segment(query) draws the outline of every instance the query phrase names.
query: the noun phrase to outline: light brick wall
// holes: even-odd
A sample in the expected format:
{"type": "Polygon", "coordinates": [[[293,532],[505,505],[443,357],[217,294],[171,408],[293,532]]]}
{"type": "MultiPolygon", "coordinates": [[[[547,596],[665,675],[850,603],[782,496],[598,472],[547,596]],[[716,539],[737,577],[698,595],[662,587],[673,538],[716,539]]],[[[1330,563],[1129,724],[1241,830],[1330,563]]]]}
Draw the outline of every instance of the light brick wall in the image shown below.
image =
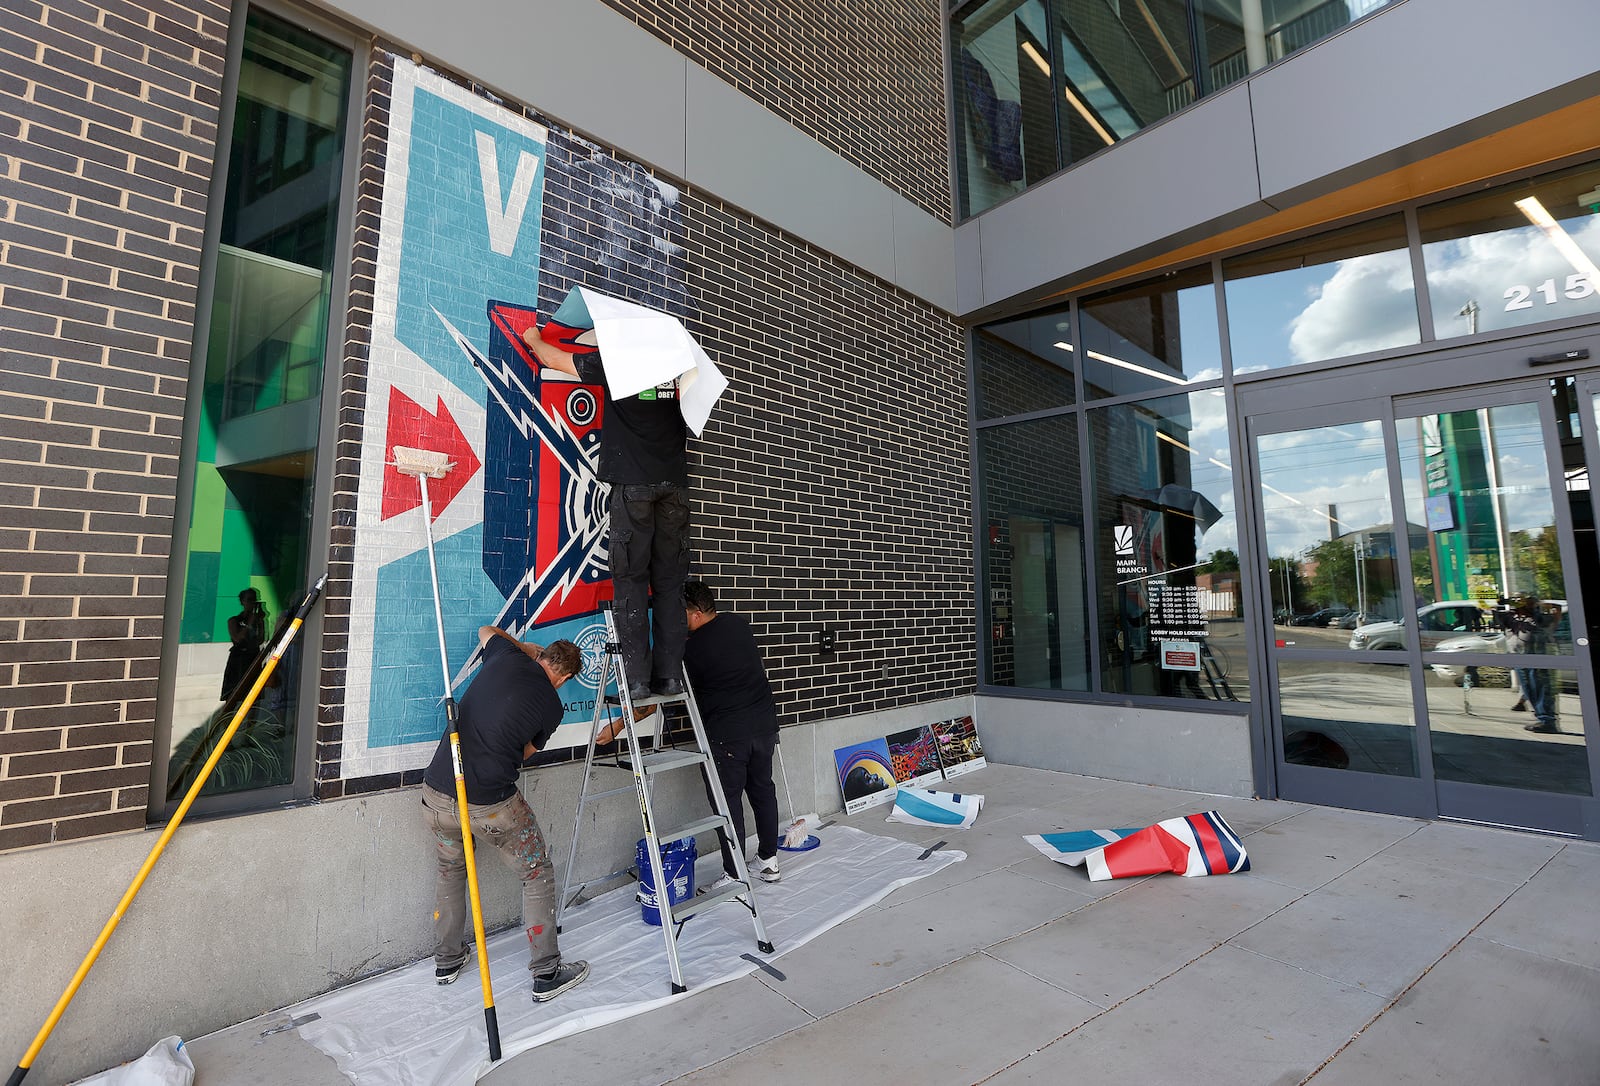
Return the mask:
{"type": "Polygon", "coordinates": [[[0,839],[0,850],[143,826],[145,819],[167,563],[201,245],[220,97],[228,8],[204,1],[97,4],[13,0],[0,11],[0,471],[0,839]]]}

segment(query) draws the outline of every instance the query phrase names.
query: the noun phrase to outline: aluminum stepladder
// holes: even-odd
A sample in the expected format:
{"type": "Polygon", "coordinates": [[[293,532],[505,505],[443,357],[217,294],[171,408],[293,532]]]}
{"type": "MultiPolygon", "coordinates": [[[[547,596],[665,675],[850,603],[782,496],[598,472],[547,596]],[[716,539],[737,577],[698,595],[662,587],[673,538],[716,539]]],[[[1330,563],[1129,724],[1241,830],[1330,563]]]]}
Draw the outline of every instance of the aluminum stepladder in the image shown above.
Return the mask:
{"type": "Polygon", "coordinates": [[[614,713],[619,712],[625,730],[612,740],[626,738],[628,755],[617,763],[630,770],[643,824],[643,832],[670,968],[672,994],[686,992],[676,943],[682,924],[698,912],[735,899],[751,913],[758,950],[765,955],[773,953],[755,898],[743,841],[734,841],[731,817],[686,669],[682,677],[684,692],[678,695],[654,696],[636,702],[630,697],[611,600],[600,603],[606,626],[606,641],[583,777],[557,913],[557,931],[567,908],[577,902],[588,885],[632,873],[626,868],[588,879],[573,889],[573,875],[585,807],[590,803],[628,791],[627,785],[591,793],[595,756],[595,742],[603,728],[615,723],[614,713]],[[730,884],[674,904],[670,900],[661,851],[663,841],[673,841],[720,829],[729,841],[738,877],[730,884]],[[710,781],[715,813],[676,828],[659,831],[652,792],[653,780],[665,773],[701,766],[710,781]],[[661,748],[660,739],[665,730],[664,706],[681,702],[686,708],[695,740],[695,749],[661,748]],[[635,725],[635,708],[653,707],[662,712],[652,750],[642,749],[635,725]],[[605,694],[614,678],[618,694],[605,694]]]}

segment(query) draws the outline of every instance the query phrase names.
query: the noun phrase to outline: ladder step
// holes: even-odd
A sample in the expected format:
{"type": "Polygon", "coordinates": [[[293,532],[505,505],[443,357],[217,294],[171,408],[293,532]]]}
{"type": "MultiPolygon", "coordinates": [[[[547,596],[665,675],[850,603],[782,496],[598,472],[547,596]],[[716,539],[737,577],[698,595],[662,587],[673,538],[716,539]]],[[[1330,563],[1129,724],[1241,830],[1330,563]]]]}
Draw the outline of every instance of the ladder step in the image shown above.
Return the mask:
{"type": "MultiPolygon", "coordinates": [[[[631,699],[632,706],[636,709],[652,706],[685,703],[687,699],[687,694],[681,693],[673,695],[657,695],[653,694],[647,697],[631,699]]],[[[612,706],[622,706],[622,700],[620,695],[612,694],[605,697],[605,704],[612,706]]]]}
{"type": "Polygon", "coordinates": [[[735,881],[720,889],[702,894],[670,906],[670,918],[675,923],[682,922],[702,910],[750,893],[748,884],[735,881]]]}
{"type": "MultiPolygon", "coordinates": [[[[624,723],[626,757],[619,753],[614,765],[628,771],[640,810],[646,840],[656,845],[645,867],[661,871],[659,850],[662,842],[692,838],[714,830],[730,836],[733,816],[722,794],[709,739],[685,669],[680,693],[630,699],[626,684],[617,693],[597,699],[590,727],[592,739],[605,730],[615,732],[619,723],[624,723]],[[662,830],[652,798],[655,774],[698,765],[706,778],[712,811],[674,829],[662,830]],[[667,717],[661,706],[682,704],[693,739],[684,744],[681,734],[666,747],[667,717]],[[641,735],[633,725],[652,715],[658,726],[652,736],[641,735]]],[[[667,901],[659,905],[673,993],[686,992],[678,949],[678,926],[701,911],[735,899],[750,913],[759,952],[770,955],[774,947],[766,932],[752,878],[739,857],[738,870],[745,872],[741,878],[677,904],[667,901]]],[[[597,750],[592,742],[585,754],[584,781],[578,801],[562,892],[557,904],[556,924],[559,932],[564,910],[579,903],[591,887],[615,876],[587,880],[574,889],[574,862],[579,852],[579,833],[586,820],[584,812],[591,801],[631,790],[623,787],[594,792],[597,750]]],[[[606,632],[606,653],[598,686],[603,692],[612,682],[625,683],[614,613],[608,601],[602,608],[606,632]]]]}
{"type": "Polygon", "coordinates": [[[713,830],[728,827],[728,820],[719,814],[714,814],[679,828],[663,831],[659,835],[658,840],[669,842],[695,836],[713,830]]]}
{"type": "Polygon", "coordinates": [[[648,775],[691,766],[704,764],[708,761],[707,756],[697,751],[687,750],[669,750],[660,752],[646,754],[642,760],[643,771],[648,775]]]}
{"type": "Polygon", "coordinates": [[[631,784],[599,792],[592,792],[580,797],[579,807],[580,811],[589,804],[604,798],[625,793],[631,794],[635,793],[635,786],[631,784]]]}

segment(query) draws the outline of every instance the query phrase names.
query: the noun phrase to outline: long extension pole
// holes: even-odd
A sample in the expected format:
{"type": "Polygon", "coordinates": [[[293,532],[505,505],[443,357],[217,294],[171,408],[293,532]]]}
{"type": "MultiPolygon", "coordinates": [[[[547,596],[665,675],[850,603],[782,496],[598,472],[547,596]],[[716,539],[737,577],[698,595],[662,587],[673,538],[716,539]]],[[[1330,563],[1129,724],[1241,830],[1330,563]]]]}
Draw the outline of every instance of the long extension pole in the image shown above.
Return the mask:
{"type": "Polygon", "coordinates": [[[431,528],[432,519],[426,472],[418,472],[417,477],[420,488],[438,638],[455,787],[480,977],[490,1060],[496,1063],[502,1056],[475,862],[475,851],[468,810],[468,803],[460,750],[457,707],[451,686],[436,563],[431,528]]]}
{"type": "Polygon", "coordinates": [[[322,591],[327,578],[326,572],[308,592],[262,668],[247,696],[222,735],[168,824],[151,850],[139,871],[16,1068],[7,1080],[6,1086],[19,1086],[47,1040],[190,808],[197,797],[286,650],[298,632],[322,591]]]}

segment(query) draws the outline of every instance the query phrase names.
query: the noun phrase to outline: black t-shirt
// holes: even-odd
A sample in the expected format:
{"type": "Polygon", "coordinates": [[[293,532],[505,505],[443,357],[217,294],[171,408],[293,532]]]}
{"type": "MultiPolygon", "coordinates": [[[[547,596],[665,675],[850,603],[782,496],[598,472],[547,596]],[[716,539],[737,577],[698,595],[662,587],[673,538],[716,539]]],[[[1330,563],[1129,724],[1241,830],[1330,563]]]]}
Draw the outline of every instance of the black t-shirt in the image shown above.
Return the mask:
{"type": "MultiPolygon", "coordinates": [[[[606,482],[626,484],[651,484],[667,483],[688,486],[686,446],[688,432],[677,401],[678,389],[675,379],[627,398],[614,398],[608,391],[602,421],[599,478],[606,482]]],[[[585,383],[606,385],[600,353],[573,356],[580,377],[585,383]]]]}
{"type": "MultiPolygon", "coordinates": [[[[462,763],[468,801],[472,804],[494,804],[509,798],[516,790],[525,746],[530,743],[540,749],[560,724],[565,709],[542,666],[506,638],[496,635],[484,646],[482,667],[457,705],[462,763]]],[[[454,773],[447,730],[423,778],[427,785],[446,794],[454,795],[454,773]]]]}
{"type": "Polygon", "coordinates": [[[752,737],[775,733],[778,727],[777,708],[757,643],[748,622],[739,614],[721,613],[688,635],[684,660],[709,738],[718,739],[752,737]]]}

